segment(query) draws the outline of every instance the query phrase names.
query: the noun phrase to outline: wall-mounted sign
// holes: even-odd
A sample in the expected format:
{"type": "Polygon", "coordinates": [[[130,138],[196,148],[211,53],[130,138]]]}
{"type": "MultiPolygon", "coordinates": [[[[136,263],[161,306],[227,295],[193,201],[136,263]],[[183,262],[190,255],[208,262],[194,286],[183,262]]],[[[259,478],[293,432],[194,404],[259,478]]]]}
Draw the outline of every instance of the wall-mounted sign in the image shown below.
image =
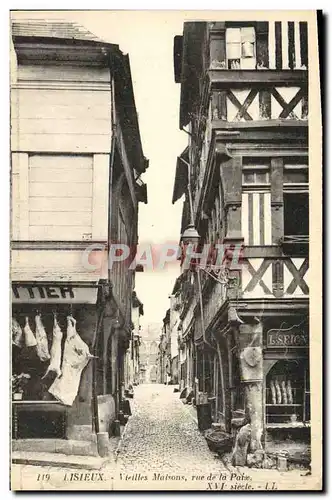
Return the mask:
{"type": "Polygon", "coordinates": [[[287,329],[272,329],[267,332],[267,347],[305,347],[309,345],[309,336],[307,331],[304,328],[300,329],[297,325],[287,329]]]}
{"type": "Polygon", "coordinates": [[[22,285],[12,284],[12,302],[14,303],[80,303],[95,304],[97,300],[97,287],[81,287],[69,285],[22,285]]]}

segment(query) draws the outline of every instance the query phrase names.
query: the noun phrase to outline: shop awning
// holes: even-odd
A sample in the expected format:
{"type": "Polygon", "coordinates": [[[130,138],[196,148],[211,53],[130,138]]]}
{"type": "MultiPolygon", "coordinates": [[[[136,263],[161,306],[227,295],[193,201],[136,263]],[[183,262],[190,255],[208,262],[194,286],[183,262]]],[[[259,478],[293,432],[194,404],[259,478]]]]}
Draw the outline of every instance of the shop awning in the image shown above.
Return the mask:
{"type": "Polygon", "coordinates": [[[187,147],[180,156],[177,157],[176,171],[173,192],[172,202],[173,204],[183,196],[186,191],[188,182],[188,167],[187,163],[189,163],[189,147],[187,147]]]}

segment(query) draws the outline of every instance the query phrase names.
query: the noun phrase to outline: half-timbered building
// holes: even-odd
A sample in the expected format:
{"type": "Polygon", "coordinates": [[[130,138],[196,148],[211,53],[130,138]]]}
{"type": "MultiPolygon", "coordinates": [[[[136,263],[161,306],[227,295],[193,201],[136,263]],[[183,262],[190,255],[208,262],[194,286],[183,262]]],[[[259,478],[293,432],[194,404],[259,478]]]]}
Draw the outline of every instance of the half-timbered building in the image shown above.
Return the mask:
{"type": "Polygon", "coordinates": [[[213,421],[235,435],[234,464],[245,465],[239,437],[247,432],[248,452],[260,463],[263,449],[276,449],[278,443],[286,447],[285,438],[303,443],[309,441],[310,427],[309,346],[308,313],[309,309],[308,268],[309,203],[308,192],[308,43],[307,23],[296,21],[267,22],[185,22],[183,34],[174,38],[174,59],[175,81],[181,84],[180,128],[188,134],[188,148],[178,157],[173,196],[173,204],[184,195],[181,234],[192,223],[200,235],[200,245],[209,244],[212,249],[222,244],[233,250],[240,248],[240,260],[230,265],[215,266],[215,259],[209,258],[206,265],[198,265],[195,270],[182,268],[181,289],[180,383],[189,391],[207,393],[211,404],[213,421]]]}

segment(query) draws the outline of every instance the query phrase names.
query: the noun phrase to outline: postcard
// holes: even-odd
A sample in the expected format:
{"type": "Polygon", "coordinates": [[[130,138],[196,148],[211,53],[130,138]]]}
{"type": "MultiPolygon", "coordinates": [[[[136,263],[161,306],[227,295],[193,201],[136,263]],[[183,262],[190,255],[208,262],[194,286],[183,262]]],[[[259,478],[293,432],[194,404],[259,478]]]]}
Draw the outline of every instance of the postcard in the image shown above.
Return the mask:
{"type": "Polygon", "coordinates": [[[17,491],[312,491],[322,491],[322,120],[320,90],[319,15],[318,11],[110,11],[15,11],[10,11],[10,70],[11,316],[11,489],[17,491]]]}

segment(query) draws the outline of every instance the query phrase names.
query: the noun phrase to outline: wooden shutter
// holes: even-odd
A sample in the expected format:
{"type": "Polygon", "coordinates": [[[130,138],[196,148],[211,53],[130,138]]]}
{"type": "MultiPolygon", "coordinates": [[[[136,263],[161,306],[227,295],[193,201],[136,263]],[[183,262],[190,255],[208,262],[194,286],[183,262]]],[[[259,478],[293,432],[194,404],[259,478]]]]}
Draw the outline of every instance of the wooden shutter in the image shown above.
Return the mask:
{"type": "Polygon", "coordinates": [[[269,67],[268,41],[268,22],[257,22],[256,27],[256,51],[257,67],[262,66],[265,68],[269,67]]]}

